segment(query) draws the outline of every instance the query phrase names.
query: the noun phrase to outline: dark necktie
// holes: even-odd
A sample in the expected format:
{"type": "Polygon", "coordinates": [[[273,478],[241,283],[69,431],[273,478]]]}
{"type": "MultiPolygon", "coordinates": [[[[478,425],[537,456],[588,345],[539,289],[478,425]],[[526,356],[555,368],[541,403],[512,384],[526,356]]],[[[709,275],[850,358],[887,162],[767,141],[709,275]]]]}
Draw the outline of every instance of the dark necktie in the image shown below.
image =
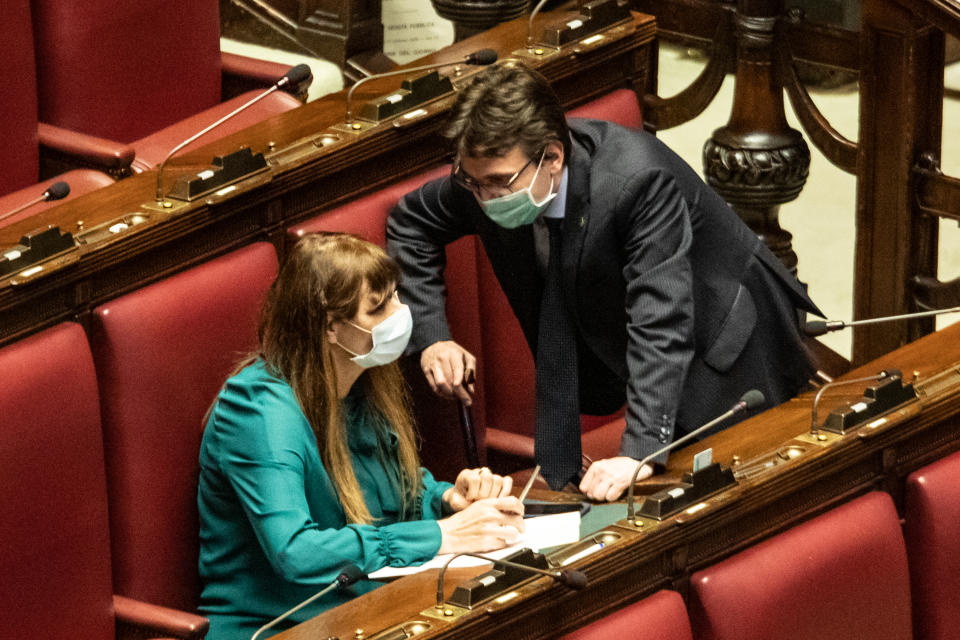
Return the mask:
{"type": "Polygon", "coordinates": [[[549,230],[550,244],[548,263],[539,317],[536,362],[536,400],[535,459],[542,468],[542,474],[552,489],[559,490],[580,471],[581,455],[576,338],[574,324],[562,302],[561,269],[562,219],[544,218],[549,230]]]}

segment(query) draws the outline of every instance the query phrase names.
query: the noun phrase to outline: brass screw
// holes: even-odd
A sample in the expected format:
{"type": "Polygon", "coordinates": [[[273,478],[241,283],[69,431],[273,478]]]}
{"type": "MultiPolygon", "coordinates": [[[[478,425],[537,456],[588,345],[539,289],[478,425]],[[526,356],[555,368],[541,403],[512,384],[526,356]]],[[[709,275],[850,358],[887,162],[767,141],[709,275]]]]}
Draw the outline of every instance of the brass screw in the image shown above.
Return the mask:
{"type": "Polygon", "coordinates": [[[823,434],[818,434],[816,437],[818,441],[825,441],[827,440],[827,436],[823,434]]]}
{"type": "Polygon", "coordinates": [[[76,224],[77,229],[79,230],[83,230],[84,226],[84,221],[80,220],[78,220],[76,224]]]}
{"type": "Polygon", "coordinates": [[[355,630],[354,640],[364,640],[366,637],[364,633],[364,630],[359,628],[355,630]]]}
{"type": "Polygon", "coordinates": [[[732,464],[735,466],[741,464],[741,459],[739,455],[734,455],[732,458],[732,464]]]}
{"type": "Polygon", "coordinates": [[[454,614],[453,610],[449,609],[445,609],[443,612],[443,615],[449,617],[453,616],[454,614]]]}

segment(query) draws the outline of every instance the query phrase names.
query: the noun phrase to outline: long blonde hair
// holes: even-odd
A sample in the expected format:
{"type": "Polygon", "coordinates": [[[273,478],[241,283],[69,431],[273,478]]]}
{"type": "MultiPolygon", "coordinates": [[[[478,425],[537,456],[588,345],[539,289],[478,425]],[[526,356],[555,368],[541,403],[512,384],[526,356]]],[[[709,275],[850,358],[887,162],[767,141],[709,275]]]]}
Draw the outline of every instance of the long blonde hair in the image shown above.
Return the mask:
{"type": "MultiPolygon", "coordinates": [[[[365,502],[352,465],[347,436],[347,426],[341,413],[336,373],[326,331],[332,320],[348,320],[357,314],[364,283],[374,295],[390,296],[400,276],[399,266],[380,248],[354,235],[338,233],[320,233],[305,235],[294,247],[269,291],[261,313],[259,328],[260,354],[270,371],[289,384],[316,435],[321,459],[331,477],[349,522],[371,524],[373,520],[365,502]]],[[[367,369],[357,382],[363,383],[368,410],[375,420],[380,446],[389,441],[387,431],[393,430],[399,438],[396,459],[399,471],[399,495],[404,516],[411,517],[419,498],[422,482],[416,437],[411,416],[408,391],[397,363],[367,369]]]]}

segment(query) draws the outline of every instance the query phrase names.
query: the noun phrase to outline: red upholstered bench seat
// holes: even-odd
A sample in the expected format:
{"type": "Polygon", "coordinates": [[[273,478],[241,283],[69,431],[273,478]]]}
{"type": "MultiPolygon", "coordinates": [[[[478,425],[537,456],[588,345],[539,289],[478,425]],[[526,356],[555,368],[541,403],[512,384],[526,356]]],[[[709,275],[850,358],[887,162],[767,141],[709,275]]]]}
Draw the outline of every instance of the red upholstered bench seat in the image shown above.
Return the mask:
{"type": "Polygon", "coordinates": [[[115,638],[117,627],[137,626],[136,637],[176,636],[183,638],[202,638],[208,622],[202,617],[113,596],[107,489],[96,375],[86,337],[79,324],[65,323],[0,349],[0,369],[5,377],[0,389],[0,514],[0,598],[4,613],[4,638],[78,638],[108,640],[115,638]]]}
{"type": "Polygon", "coordinates": [[[956,637],[960,630],[960,453],[955,453],[911,474],[907,480],[905,503],[905,533],[910,569],[914,611],[914,631],[916,640],[945,640],[956,637]]]}
{"type": "Polygon", "coordinates": [[[95,308],[92,319],[91,342],[101,398],[110,507],[110,536],[114,559],[114,581],[118,593],[160,604],[193,611],[199,601],[197,488],[198,456],[204,416],[227,376],[240,357],[256,348],[259,311],[266,292],[277,273],[277,258],[272,244],[257,242],[95,308]]]}
{"type": "Polygon", "coordinates": [[[706,640],[768,640],[781,637],[793,640],[848,640],[854,637],[875,640],[908,640],[911,636],[911,602],[906,552],[897,513],[889,494],[874,492],[837,507],[692,576],[689,609],[695,638],[706,640]]]}

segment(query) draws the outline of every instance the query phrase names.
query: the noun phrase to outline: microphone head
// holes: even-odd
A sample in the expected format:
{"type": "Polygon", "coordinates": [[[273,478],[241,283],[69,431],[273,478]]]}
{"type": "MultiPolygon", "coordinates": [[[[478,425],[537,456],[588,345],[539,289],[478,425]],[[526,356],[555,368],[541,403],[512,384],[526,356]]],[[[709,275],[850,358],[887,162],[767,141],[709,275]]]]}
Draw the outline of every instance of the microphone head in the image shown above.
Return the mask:
{"type": "Polygon", "coordinates": [[[293,67],[289,70],[284,75],[277,83],[278,86],[285,86],[288,84],[292,84],[297,85],[309,78],[311,75],[311,70],[308,64],[301,63],[293,67]]]}
{"type": "Polygon", "coordinates": [[[498,57],[498,53],[492,49],[481,49],[468,55],[465,60],[467,64],[476,65],[490,65],[497,61],[498,57]]]}
{"type": "Polygon", "coordinates": [[[58,200],[66,197],[70,192],[70,187],[66,182],[58,181],[49,186],[43,195],[44,200],[49,201],[58,200]]]}
{"type": "Polygon", "coordinates": [[[342,588],[351,585],[361,579],[367,578],[366,576],[360,568],[351,563],[344,566],[337,578],[338,587],[342,588]]]}
{"type": "Polygon", "coordinates": [[[765,397],[761,391],[753,389],[748,391],[741,397],[740,402],[744,405],[744,409],[749,410],[761,407],[765,404],[765,397]]]}
{"type": "Polygon", "coordinates": [[[560,572],[557,578],[559,582],[575,590],[581,590],[587,586],[587,577],[583,572],[576,570],[565,570],[560,572]]]}
{"type": "Polygon", "coordinates": [[[809,337],[817,337],[826,334],[831,330],[826,321],[812,321],[804,323],[803,330],[804,334],[809,337]]]}

